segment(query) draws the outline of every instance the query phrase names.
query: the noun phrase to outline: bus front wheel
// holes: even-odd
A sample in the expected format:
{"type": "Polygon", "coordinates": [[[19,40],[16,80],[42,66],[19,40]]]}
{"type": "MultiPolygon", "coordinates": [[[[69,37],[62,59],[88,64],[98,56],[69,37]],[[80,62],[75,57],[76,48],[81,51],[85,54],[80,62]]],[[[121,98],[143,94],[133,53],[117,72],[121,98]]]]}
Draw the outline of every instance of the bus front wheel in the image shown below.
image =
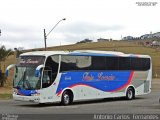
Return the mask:
{"type": "Polygon", "coordinates": [[[71,96],[68,91],[64,91],[62,95],[61,104],[64,105],[69,105],[70,104],[72,100],[70,99],[72,99],[71,96]]]}
{"type": "Polygon", "coordinates": [[[134,99],[135,95],[134,89],[130,87],[127,89],[126,95],[126,99],[129,100],[130,100],[134,99]]]}

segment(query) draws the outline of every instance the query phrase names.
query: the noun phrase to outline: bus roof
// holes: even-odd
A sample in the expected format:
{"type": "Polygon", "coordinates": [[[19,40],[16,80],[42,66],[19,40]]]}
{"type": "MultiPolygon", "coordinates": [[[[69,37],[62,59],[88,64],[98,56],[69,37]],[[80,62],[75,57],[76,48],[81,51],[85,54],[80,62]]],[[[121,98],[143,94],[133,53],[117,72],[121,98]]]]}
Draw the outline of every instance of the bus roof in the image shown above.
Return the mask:
{"type": "Polygon", "coordinates": [[[45,56],[47,57],[53,55],[58,55],[56,54],[61,55],[75,55],[84,56],[82,55],[87,56],[114,56],[129,57],[139,57],[150,58],[150,56],[149,55],[133,54],[126,54],[122,52],[110,51],[106,51],[90,50],[78,50],[74,51],[70,51],[72,52],[68,51],[37,51],[24,53],[19,56],[45,56]]]}
{"type": "Polygon", "coordinates": [[[48,56],[58,54],[69,54],[69,51],[35,51],[31,52],[27,52],[20,55],[21,56],[48,56]]]}

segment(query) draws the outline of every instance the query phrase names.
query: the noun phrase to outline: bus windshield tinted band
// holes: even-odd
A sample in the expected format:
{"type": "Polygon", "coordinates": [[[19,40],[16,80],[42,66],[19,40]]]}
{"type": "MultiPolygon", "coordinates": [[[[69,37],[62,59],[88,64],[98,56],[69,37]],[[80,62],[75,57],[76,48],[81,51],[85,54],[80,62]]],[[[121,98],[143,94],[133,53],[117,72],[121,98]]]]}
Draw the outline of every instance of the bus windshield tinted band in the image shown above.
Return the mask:
{"type": "Polygon", "coordinates": [[[45,57],[43,56],[21,56],[18,60],[17,62],[17,66],[22,66],[20,67],[25,66],[37,66],[44,63],[45,57]]]}

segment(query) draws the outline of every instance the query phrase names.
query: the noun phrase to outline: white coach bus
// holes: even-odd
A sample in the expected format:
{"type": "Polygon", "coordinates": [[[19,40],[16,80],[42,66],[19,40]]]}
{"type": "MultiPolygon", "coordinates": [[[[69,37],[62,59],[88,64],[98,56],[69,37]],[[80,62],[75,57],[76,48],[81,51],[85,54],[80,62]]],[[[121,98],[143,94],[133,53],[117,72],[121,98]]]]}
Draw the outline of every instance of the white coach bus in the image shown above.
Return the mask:
{"type": "Polygon", "coordinates": [[[107,98],[114,97],[125,97],[130,100],[134,98],[137,95],[141,95],[146,94],[151,92],[152,66],[151,61],[151,57],[147,55],[124,54],[120,52],[106,51],[102,51],[81,50],[77,51],[70,52],[58,51],[41,51],[24,53],[20,55],[18,59],[16,64],[9,65],[6,70],[6,75],[8,75],[8,70],[12,67],[14,67],[13,86],[13,99],[23,101],[30,101],[40,103],[60,102],[64,105],[67,105],[75,101],[79,101],[83,100],[107,98]]]}

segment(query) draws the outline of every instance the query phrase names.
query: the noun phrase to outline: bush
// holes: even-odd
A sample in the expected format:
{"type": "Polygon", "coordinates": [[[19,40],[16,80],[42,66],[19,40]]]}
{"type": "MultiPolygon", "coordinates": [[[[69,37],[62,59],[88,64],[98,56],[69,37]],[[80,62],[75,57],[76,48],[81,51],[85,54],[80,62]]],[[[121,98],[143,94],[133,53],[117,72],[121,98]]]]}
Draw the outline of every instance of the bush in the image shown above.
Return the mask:
{"type": "Polygon", "coordinates": [[[4,73],[2,73],[1,69],[0,72],[0,87],[3,87],[5,82],[6,82],[6,78],[4,73]]]}

